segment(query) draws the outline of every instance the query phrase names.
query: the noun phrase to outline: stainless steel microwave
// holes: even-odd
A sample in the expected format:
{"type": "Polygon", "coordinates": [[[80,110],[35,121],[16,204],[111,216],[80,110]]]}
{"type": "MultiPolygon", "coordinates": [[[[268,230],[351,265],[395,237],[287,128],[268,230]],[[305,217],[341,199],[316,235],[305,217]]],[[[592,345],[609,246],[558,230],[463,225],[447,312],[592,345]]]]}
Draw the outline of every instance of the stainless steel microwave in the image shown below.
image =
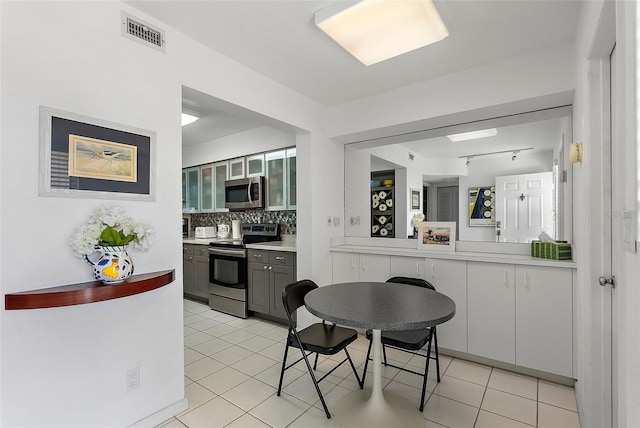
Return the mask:
{"type": "Polygon", "coordinates": [[[232,210],[259,208],[264,208],[264,176],[258,176],[243,179],[229,180],[225,182],[225,208],[232,210]]]}

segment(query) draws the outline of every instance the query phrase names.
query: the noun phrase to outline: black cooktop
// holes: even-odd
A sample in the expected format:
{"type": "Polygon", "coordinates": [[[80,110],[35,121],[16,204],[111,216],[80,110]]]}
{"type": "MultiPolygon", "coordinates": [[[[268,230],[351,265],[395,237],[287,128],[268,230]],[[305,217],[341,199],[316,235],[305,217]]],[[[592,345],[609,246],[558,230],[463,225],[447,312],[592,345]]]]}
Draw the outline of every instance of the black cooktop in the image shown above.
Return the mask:
{"type": "Polygon", "coordinates": [[[280,224],[264,223],[260,223],[252,224],[241,224],[241,239],[234,239],[230,238],[218,239],[211,241],[209,245],[213,247],[230,247],[234,248],[243,247],[247,244],[255,243],[276,241],[280,240],[280,224]]]}

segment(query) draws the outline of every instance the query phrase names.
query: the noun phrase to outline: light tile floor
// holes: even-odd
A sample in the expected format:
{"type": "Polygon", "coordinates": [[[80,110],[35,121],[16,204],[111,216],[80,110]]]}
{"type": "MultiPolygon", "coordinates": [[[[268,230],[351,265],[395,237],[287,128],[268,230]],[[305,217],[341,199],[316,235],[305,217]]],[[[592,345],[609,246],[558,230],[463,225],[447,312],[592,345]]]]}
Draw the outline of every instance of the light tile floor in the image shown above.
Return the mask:
{"type": "MultiPolygon", "coordinates": [[[[281,363],[287,331],[284,326],[255,318],[241,319],[210,310],[206,304],[184,299],[185,371],[185,392],[190,406],[187,410],[160,426],[168,428],[226,427],[231,428],[271,427],[335,427],[335,419],[327,419],[309,376],[302,363],[286,371],[282,396],[276,396],[281,363]]],[[[579,428],[575,396],[572,388],[445,356],[440,356],[441,383],[435,381],[435,364],[431,364],[428,385],[428,399],[423,414],[423,428],[458,427],[546,427],[579,428]]],[[[330,411],[342,397],[359,387],[347,363],[319,384],[330,411]]],[[[385,389],[407,397],[418,406],[421,389],[421,377],[392,368],[385,368],[382,375],[385,389]]],[[[400,366],[423,367],[425,359],[389,349],[387,356],[400,366]]],[[[348,348],[355,364],[361,373],[369,341],[361,337],[348,348]]],[[[326,359],[319,363],[319,371],[327,371],[333,362],[326,359]]]]}

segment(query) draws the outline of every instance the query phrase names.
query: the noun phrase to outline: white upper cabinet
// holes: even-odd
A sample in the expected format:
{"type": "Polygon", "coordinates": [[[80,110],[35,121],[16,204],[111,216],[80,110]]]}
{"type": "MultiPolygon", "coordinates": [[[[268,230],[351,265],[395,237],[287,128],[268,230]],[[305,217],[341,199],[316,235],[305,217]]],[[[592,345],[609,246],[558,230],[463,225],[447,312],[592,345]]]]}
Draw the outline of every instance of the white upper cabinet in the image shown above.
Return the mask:
{"type": "Polygon", "coordinates": [[[246,158],[246,177],[250,177],[261,176],[265,174],[264,165],[264,153],[248,156],[246,158]]]}
{"type": "Polygon", "coordinates": [[[245,178],[245,157],[237,158],[229,161],[229,180],[245,178]]]}

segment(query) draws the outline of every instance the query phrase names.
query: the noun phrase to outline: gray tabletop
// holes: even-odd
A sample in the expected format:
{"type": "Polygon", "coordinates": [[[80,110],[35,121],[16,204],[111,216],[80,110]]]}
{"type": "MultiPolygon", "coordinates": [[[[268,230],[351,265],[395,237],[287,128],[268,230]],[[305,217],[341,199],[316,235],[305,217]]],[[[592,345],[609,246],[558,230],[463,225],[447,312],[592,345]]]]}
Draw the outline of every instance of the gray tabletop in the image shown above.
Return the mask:
{"type": "Polygon", "coordinates": [[[404,330],[424,328],[440,324],[452,318],[455,314],[455,304],[452,299],[440,293],[424,288],[411,285],[392,283],[370,282],[354,282],[335,284],[321,287],[312,291],[305,296],[305,305],[310,313],[328,321],[347,326],[371,329],[388,330],[404,330]]]}

